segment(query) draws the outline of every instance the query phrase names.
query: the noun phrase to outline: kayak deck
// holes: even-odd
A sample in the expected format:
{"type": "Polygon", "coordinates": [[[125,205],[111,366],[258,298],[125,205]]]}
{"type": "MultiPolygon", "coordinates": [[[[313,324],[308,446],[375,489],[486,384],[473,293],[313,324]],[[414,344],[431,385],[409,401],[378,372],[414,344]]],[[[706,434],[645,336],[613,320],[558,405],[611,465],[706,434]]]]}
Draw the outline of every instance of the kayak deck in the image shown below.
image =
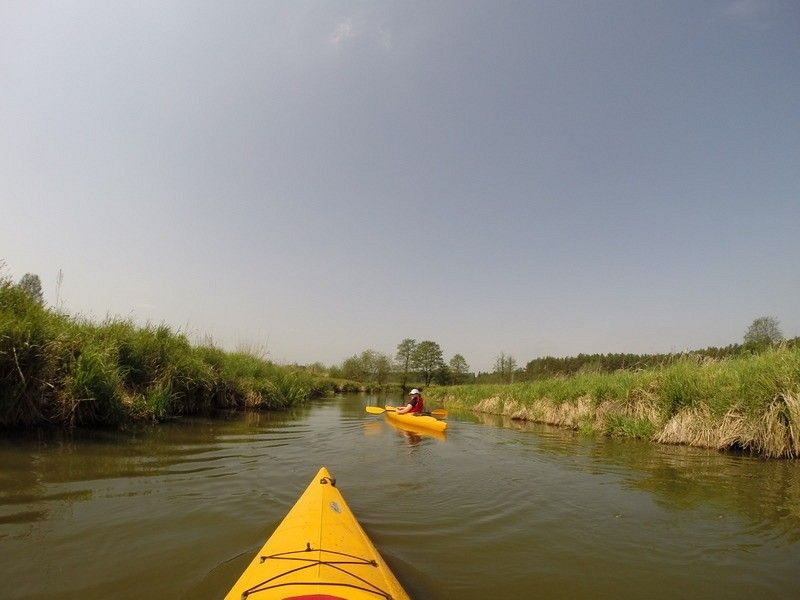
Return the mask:
{"type": "Polygon", "coordinates": [[[409,600],[407,595],[358,522],[336,486],[335,478],[323,467],[243,573],[228,594],[226,600],[237,600],[252,597],[261,600],[299,600],[303,599],[348,600],[384,599],[409,600]]]}
{"type": "Polygon", "coordinates": [[[396,407],[386,406],[386,410],[385,414],[387,418],[393,421],[406,424],[412,427],[425,429],[442,432],[446,430],[448,426],[446,422],[427,415],[416,415],[409,413],[399,415],[396,411],[396,407]]]}

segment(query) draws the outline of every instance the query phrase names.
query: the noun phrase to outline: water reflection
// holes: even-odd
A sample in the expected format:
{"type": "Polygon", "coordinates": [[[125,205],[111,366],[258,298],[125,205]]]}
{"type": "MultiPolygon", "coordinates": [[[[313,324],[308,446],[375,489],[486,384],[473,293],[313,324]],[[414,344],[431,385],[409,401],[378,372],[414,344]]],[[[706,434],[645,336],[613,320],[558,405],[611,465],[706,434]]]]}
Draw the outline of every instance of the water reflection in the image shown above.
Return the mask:
{"type": "MultiPolygon", "coordinates": [[[[31,433],[8,433],[0,442],[0,524],[19,525],[47,519],[54,508],[65,509],[70,503],[91,500],[100,487],[105,487],[105,497],[114,495],[120,482],[129,482],[136,479],[182,476],[191,477],[201,473],[212,478],[214,471],[225,470],[228,463],[259,456],[259,452],[230,452],[231,444],[261,442],[260,448],[280,447],[303,437],[303,427],[297,423],[309,410],[305,409],[282,413],[221,413],[211,418],[186,419],[181,422],[139,426],[127,431],[105,430],[84,430],[66,431],[58,429],[41,430],[31,433]],[[268,441],[259,436],[266,432],[270,433],[268,441]]],[[[15,531],[4,530],[0,534],[9,535],[15,531]]],[[[127,491],[123,494],[148,493],[127,491]]]]}
{"type": "Polygon", "coordinates": [[[428,438],[443,441],[447,439],[446,431],[441,432],[437,431],[429,430],[425,428],[416,428],[409,424],[385,418],[385,423],[394,430],[401,434],[411,445],[418,445],[424,438],[428,438]]]}
{"type": "Polygon", "coordinates": [[[193,418],[130,430],[6,436],[0,441],[0,577],[4,598],[120,598],[163,597],[220,598],[296,499],[320,465],[328,465],[339,480],[354,511],[414,597],[475,599],[547,596],[583,598],[786,595],[800,583],[800,467],[794,461],[766,461],[742,455],[582,435],[560,428],[450,411],[448,433],[406,430],[399,424],[365,413],[364,407],[394,401],[367,396],[330,399],[289,413],[223,413],[214,418],[193,418]]]}
{"type": "Polygon", "coordinates": [[[768,460],[743,454],[682,446],[659,445],[647,441],[588,436],[566,429],[493,415],[475,414],[474,420],[482,424],[531,434],[528,441],[538,452],[568,458],[560,463],[596,475],[617,474],[622,478],[621,484],[629,489],[647,492],[660,507],[667,511],[703,510],[734,514],[750,522],[749,532],[769,534],[770,540],[788,546],[800,541],[800,463],[790,460],[768,460]]]}

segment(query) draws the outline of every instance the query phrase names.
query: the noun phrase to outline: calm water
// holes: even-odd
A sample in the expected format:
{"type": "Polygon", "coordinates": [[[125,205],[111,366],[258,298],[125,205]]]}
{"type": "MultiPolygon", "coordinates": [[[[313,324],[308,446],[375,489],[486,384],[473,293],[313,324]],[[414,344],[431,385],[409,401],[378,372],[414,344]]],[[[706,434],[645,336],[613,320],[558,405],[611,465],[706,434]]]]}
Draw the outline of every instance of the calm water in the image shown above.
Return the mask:
{"type": "Polygon", "coordinates": [[[127,433],[103,432],[17,437],[0,440],[0,596],[4,598],[221,598],[321,466],[329,466],[354,512],[415,599],[560,597],[564,598],[787,597],[800,595],[800,465],[684,448],[582,437],[572,432],[541,426],[524,427],[492,418],[478,423],[473,415],[451,415],[449,433],[443,439],[404,433],[362,409],[378,399],[361,396],[328,400],[289,414],[238,414],[216,419],[187,419],[127,433]]]}

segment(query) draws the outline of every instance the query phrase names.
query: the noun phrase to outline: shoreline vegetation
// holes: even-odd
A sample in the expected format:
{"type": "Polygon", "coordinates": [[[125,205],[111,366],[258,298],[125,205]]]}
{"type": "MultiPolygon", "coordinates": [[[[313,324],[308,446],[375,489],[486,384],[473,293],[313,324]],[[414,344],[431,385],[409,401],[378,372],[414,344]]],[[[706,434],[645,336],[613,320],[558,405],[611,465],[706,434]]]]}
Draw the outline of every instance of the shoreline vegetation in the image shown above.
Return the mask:
{"type": "Polygon", "coordinates": [[[784,344],[725,359],[717,359],[688,355],[668,365],[635,371],[619,371],[612,373],[586,373],[511,384],[480,384],[427,388],[426,399],[446,406],[571,428],[582,433],[645,439],[660,443],[685,445],[723,450],[740,450],[768,458],[800,458],[800,346],[784,344]]]}
{"type": "Polygon", "coordinates": [[[227,352],[215,347],[192,345],[186,336],[166,326],[137,326],[129,320],[109,319],[99,324],[46,307],[38,296],[0,277],[0,428],[15,428],[50,424],[73,426],[120,426],[132,421],[158,420],[222,409],[286,409],[314,398],[339,392],[367,391],[361,383],[313,375],[298,368],[281,366],[247,352],[227,352]]]}
{"type": "Polygon", "coordinates": [[[48,307],[43,301],[38,277],[28,274],[16,285],[3,275],[0,260],[0,428],[16,428],[50,424],[66,426],[118,426],[137,421],[153,421],[220,410],[260,409],[282,410],[334,393],[378,392],[405,393],[408,386],[424,388],[429,403],[571,428],[586,433],[726,450],[738,450],[769,458],[800,458],[800,337],[783,341],[775,321],[770,330],[755,325],[770,325],[768,318],[756,319],[745,337],[745,344],[703,350],[683,355],[580,355],[576,357],[535,359],[519,370],[513,357],[500,356],[493,382],[481,382],[487,374],[472,375],[460,354],[445,365],[438,343],[405,339],[398,346],[395,372],[390,357],[370,349],[350,358],[340,367],[325,368],[322,364],[282,366],[248,351],[229,352],[210,345],[195,345],[183,334],[164,325],[137,326],[130,320],[110,318],[98,323],[48,307]],[[496,383],[516,376],[528,379],[514,383],[496,383]],[[461,379],[463,385],[442,385],[461,379]]]}

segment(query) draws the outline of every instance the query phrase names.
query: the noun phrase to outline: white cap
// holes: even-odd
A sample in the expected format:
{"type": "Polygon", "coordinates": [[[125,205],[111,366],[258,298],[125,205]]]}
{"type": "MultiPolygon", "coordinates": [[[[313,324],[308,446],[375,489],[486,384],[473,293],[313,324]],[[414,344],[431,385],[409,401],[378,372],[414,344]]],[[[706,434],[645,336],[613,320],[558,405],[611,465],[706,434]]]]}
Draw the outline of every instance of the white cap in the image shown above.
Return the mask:
{"type": "Polygon", "coordinates": [[[409,393],[409,395],[416,395],[420,394],[420,391],[418,389],[414,388],[409,393]]]}

